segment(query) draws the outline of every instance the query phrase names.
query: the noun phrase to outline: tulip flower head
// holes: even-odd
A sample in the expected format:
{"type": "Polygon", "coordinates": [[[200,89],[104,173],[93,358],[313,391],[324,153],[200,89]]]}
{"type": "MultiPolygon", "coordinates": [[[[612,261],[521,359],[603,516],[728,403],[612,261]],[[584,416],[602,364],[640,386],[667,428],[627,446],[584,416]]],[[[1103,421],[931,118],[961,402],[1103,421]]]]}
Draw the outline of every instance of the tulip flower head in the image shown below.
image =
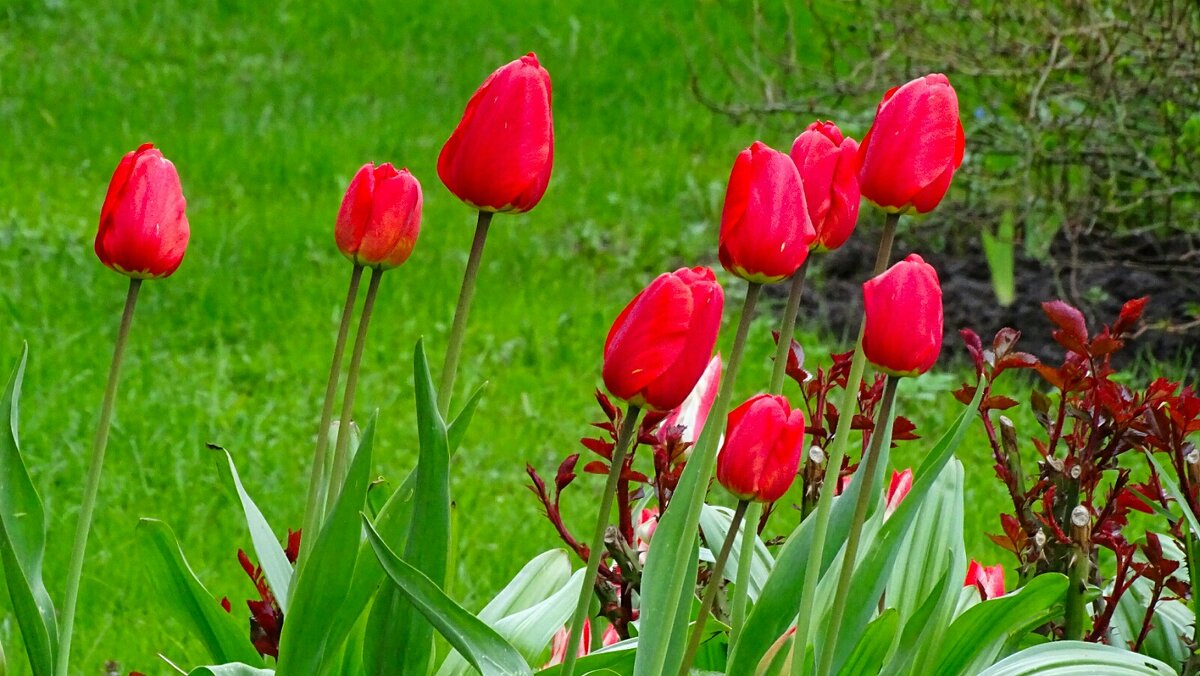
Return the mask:
{"type": "Polygon", "coordinates": [[[190,234],[186,211],[186,204],[177,170],[152,144],[144,144],[123,157],[114,172],[102,208],[94,249],[101,262],[111,269],[132,278],[143,279],[168,277],[179,267],[186,250],[190,234]]]}
{"type": "Polygon", "coordinates": [[[983,600],[998,598],[1005,595],[1005,581],[1003,565],[998,564],[988,567],[983,566],[974,560],[971,559],[963,586],[975,586],[979,591],[983,600]]]}
{"type": "Polygon", "coordinates": [[[738,499],[765,502],[775,502],[785,494],[795,478],[803,452],[805,422],[802,410],[791,408],[784,396],[763,394],[751,398],[729,414],[725,442],[717,458],[717,480],[738,499]]]}
{"type": "Polygon", "coordinates": [[[863,283],[865,323],[863,349],[868,360],[882,371],[895,376],[916,376],[930,369],[936,361],[942,345],[943,325],[942,294],[936,271],[918,255],[912,254],[883,273],[863,283]]]}
{"type": "Polygon", "coordinates": [[[730,175],[722,215],[719,242],[719,257],[724,269],[751,282],[764,283],[778,282],[793,275],[805,261],[815,235],[805,202],[805,195],[798,169],[788,156],[760,142],[756,142],[738,155],[730,175]]]}
{"type": "Polygon", "coordinates": [[[859,178],[862,196],[886,211],[893,213],[928,213],[938,205],[949,188],[953,176],[963,159],[965,141],[956,93],[945,74],[931,74],[889,90],[879,104],[873,125],[862,140],[859,150],[859,178]]]}
{"type": "Polygon", "coordinates": [[[628,304],[615,321],[607,337],[604,349],[603,379],[610,392],[617,397],[636,406],[658,411],[669,411],[682,404],[706,370],[712,355],[720,325],[724,301],[723,292],[711,269],[698,266],[660,275],[628,304]]]}
{"type": "Polygon", "coordinates": [[[817,121],[813,123],[794,140],[790,155],[798,170],[803,184],[806,204],[816,236],[811,246],[814,251],[829,251],[842,246],[852,234],[857,222],[861,199],[858,178],[858,144],[853,138],[845,137],[834,123],[817,121]]]}
{"type": "Polygon", "coordinates": [[[521,213],[530,210],[540,201],[547,187],[553,163],[554,137],[551,103],[551,83],[549,74],[539,63],[535,54],[530,53],[499,68],[487,78],[470,99],[459,123],[441,150],[437,166],[438,176],[451,192],[470,206],[484,211],[521,213]]]}
{"type": "Polygon", "coordinates": [[[338,248],[346,257],[360,265],[385,269],[397,267],[406,261],[415,247],[420,228],[423,199],[420,183],[407,169],[396,170],[390,162],[379,166],[369,163],[361,167],[352,180],[343,199],[337,218],[335,237],[338,248]]]}
{"type": "Polygon", "coordinates": [[[700,379],[682,404],[671,411],[660,423],[656,431],[656,437],[660,443],[666,443],[669,431],[675,427],[681,427],[680,442],[693,444],[698,438],[717,395],[722,371],[722,357],[718,354],[713,356],[700,379]]]}
{"type": "Polygon", "coordinates": [[[885,503],[885,519],[893,513],[911,490],[913,482],[913,473],[911,469],[906,469],[899,472],[894,471],[886,494],[885,503]]]}

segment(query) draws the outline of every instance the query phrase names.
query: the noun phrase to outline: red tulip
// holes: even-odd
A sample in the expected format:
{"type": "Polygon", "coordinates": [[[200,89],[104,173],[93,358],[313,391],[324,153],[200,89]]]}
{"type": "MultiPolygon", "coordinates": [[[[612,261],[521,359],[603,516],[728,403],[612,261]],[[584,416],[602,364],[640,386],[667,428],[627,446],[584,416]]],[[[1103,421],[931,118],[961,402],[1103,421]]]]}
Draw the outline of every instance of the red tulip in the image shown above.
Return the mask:
{"type": "Polygon", "coordinates": [[[906,469],[900,472],[893,472],[889,486],[887,490],[885,504],[885,518],[891,515],[897,508],[910,491],[913,483],[913,473],[911,469],[906,469]]]}
{"type": "Polygon", "coordinates": [[[438,159],[437,174],[449,190],[465,203],[480,210],[496,212],[525,212],[535,207],[544,194],[551,174],[554,140],[551,104],[551,84],[548,72],[539,65],[536,55],[530,53],[498,69],[487,78],[470,99],[460,122],[443,147],[438,159]]]}
{"type": "Polygon", "coordinates": [[[934,209],[943,198],[963,157],[965,142],[956,93],[945,74],[931,74],[887,91],[879,105],[874,123],[863,139],[859,151],[859,178],[862,195],[886,211],[902,213],[911,210],[924,214],[934,209]]]}
{"type": "Polygon", "coordinates": [[[834,123],[816,121],[795,139],[790,154],[802,180],[808,212],[817,237],[811,245],[813,250],[826,251],[838,248],[849,238],[856,225],[861,200],[858,179],[858,144],[853,138],[845,137],[834,123]]]}
{"type": "Polygon", "coordinates": [[[360,265],[385,269],[397,267],[405,262],[413,250],[419,234],[423,199],[420,183],[407,169],[397,171],[390,162],[377,167],[369,163],[361,167],[352,180],[343,199],[338,215],[335,236],[338,248],[345,256],[360,265]]]}
{"type": "Polygon", "coordinates": [[[687,443],[695,443],[706,421],[717,394],[722,371],[721,357],[718,353],[710,361],[700,379],[682,404],[671,411],[660,423],[656,431],[656,438],[662,443],[666,442],[669,430],[675,427],[681,427],[680,441],[687,443]]]}
{"type": "Polygon", "coordinates": [[[615,321],[607,337],[604,350],[603,380],[610,392],[617,397],[637,406],[659,411],[668,411],[680,405],[694,388],[708,365],[719,332],[724,300],[723,292],[712,271],[704,266],[661,274],[628,304],[615,321]]]}
{"type": "MultiPolygon", "coordinates": [[[[550,660],[542,667],[544,669],[561,664],[565,660],[570,631],[566,626],[558,630],[552,638],[550,660]]],[[[577,652],[578,658],[587,655],[591,652],[591,621],[585,618],[580,643],[577,652]]],[[[610,646],[620,641],[620,637],[613,624],[608,624],[602,635],[602,647],[610,646]]]]}
{"type": "Polygon", "coordinates": [[[936,271],[918,255],[912,254],[883,273],[863,284],[865,323],[863,347],[867,359],[880,370],[896,376],[910,376],[922,374],[934,365],[940,352],[943,332],[942,295],[936,271]]]}
{"type": "Polygon", "coordinates": [[[722,215],[719,242],[719,258],[726,270],[751,282],[766,283],[776,282],[791,276],[804,262],[815,236],[805,203],[805,195],[799,172],[789,157],[758,141],[738,155],[730,175],[722,215]]]}
{"type": "Polygon", "coordinates": [[[983,566],[974,560],[971,559],[963,586],[975,586],[979,591],[983,600],[997,598],[1005,595],[1005,580],[1003,566],[999,564],[988,567],[983,566]]]}
{"type": "Polygon", "coordinates": [[[762,394],[751,398],[728,415],[726,439],[717,459],[717,479],[723,486],[739,499],[773,503],[785,494],[795,478],[803,452],[803,442],[805,423],[803,412],[798,409],[793,410],[783,396],[762,394]]]}
{"type": "Polygon", "coordinates": [[[179,267],[186,250],[190,233],[186,212],[186,203],[176,169],[152,144],[143,144],[136,150],[125,155],[114,172],[102,207],[94,251],[104,265],[127,276],[140,279],[168,277],[179,267]]]}

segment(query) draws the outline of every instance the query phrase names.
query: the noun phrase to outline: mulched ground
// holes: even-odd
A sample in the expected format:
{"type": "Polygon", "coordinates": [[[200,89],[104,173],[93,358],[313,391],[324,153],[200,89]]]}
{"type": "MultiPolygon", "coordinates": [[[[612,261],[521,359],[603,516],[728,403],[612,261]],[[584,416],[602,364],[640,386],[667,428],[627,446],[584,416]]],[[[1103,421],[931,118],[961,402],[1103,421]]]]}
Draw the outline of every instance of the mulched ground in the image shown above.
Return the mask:
{"type": "MultiPolygon", "coordinates": [[[[1019,254],[1016,263],[1017,300],[1008,307],[1001,307],[994,297],[989,270],[977,239],[945,253],[927,253],[932,247],[921,242],[922,232],[906,231],[902,221],[893,252],[893,263],[914,251],[937,268],[943,289],[945,317],[944,356],[966,357],[957,330],[968,326],[980,334],[986,345],[997,330],[1007,326],[1022,331],[1021,348],[1045,360],[1061,360],[1062,350],[1050,339],[1050,325],[1039,305],[1045,300],[1064,299],[1082,309],[1093,331],[1114,320],[1124,301],[1146,295],[1150,296],[1143,326],[1131,350],[1126,350],[1126,363],[1140,350],[1186,369],[1187,380],[1195,382],[1200,352],[1200,259],[1149,236],[1074,244],[1060,238],[1052,248],[1052,260],[1043,262],[1019,254]]],[[[861,315],[861,284],[870,274],[881,227],[860,224],[859,230],[842,249],[816,258],[810,266],[809,288],[804,297],[801,317],[816,318],[833,332],[853,338],[861,315]]],[[[769,292],[778,296],[786,293],[783,285],[775,285],[769,292]]]]}

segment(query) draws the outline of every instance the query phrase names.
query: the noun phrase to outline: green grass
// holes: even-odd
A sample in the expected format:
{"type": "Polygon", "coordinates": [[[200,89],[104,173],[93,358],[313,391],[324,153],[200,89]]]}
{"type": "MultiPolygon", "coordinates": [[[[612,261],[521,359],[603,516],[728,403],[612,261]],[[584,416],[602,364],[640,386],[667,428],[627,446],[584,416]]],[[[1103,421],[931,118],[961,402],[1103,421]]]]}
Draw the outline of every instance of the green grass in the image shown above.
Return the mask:
{"type": "MultiPolygon", "coordinates": [[[[252,493],[278,531],[300,524],[312,444],[334,331],[350,267],[333,246],[332,223],[348,178],[366,160],[407,166],[424,182],[425,228],[411,262],[384,277],[358,392],[359,417],[378,407],[377,471],[398,480],[414,463],[411,352],[422,334],[439,365],[474,217],[441,186],[434,171],[436,156],[472,90],[493,67],[533,50],[553,75],[557,143],[554,176],[544,202],[528,216],[499,216],[491,230],[457,395],[487,380],[490,388],[453,468],[458,544],[454,595],[475,609],[529,557],[557,543],[525,485],[524,461],[548,472],[588,433],[604,335],[617,310],[653,275],[682,264],[715,263],[715,231],[723,184],[735,153],[758,137],[785,148],[797,130],[736,126],[697,105],[688,90],[690,3],[629,10],[587,2],[311,2],[16,0],[0,10],[0,125],[7,137],[0,165],[0,294],[8,323],[0,363],[12,364],[26,339],[32,351],[21,410],[24,452],[51,519],[46,579],[59,605],[86,463],[125,283],[91,255],[96,219],[111,170],[124,152],[151,140],[178,166],[189,202],[193,244],[176,276],[144,287],[132,335],[84,577],[73,662],[79,673],[96,674],[107,659],[150,673],[163,673],[157,651],[188,665],[201,655],[146,587],[132,535],[138,516],[158,517],[173,525],[196,571],[214,594],[239,602],[253,593],[234,558],[249,536],[204,442],[230,448],[252,493]]],[[[960,452],[968,466],[969,545],[990,561],[999,556],[980,534],[1004,503],[977,438],[960,452]]],[[[900,405],[933,438],[960,409],[945,393],[918,386],[927,398],[900,405]]],[[[767,381],[770,320],[757,322],[740,388],[748,395],[767,381]]],[[[599,480],[581,479],[568,496],[568,519],[585,524],[599,480]]],[[[24,673],[25,661],[13,621],[4,621],[0,629],[11,673],[24,673]]],[[[715,44],[733,50],[741,36],[734,23],[713,23],[715,44]]],[[[740,302],[745,284],[725,278],[731,307],[740,302]]],[[[810,356],[828,353],[809,326],[810,356]]],[[[897,455],[916,464],[919,443],[897,455]]]]}

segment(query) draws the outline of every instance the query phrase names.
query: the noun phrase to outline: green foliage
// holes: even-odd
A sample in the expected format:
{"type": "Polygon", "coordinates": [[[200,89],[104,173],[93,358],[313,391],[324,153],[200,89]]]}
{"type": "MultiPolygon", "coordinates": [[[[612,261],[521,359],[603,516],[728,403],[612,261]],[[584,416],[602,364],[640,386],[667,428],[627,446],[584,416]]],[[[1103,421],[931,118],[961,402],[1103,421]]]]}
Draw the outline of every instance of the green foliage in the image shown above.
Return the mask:
{"type": "Polygon", "coordinates": [[[224,453],[231,481],[244,512],[245,518],[259,562],[271,590],[285,615],[287,614],[290,606],[291,583],[293,575],[292,567],[275,533],[260,510],[249,495],[242,483],[231,454],[226,449],[219,449],[224,453]]]}
{"type": "Polygon", "coordinates": [[[1175,670],[1156,659],[1111,646],[1071,641],[1058,641],[1032,647],[1015,654],[980,672],[978,676],[1030,676],[1060,674],[1104,674],[1108,676],[1160,676],[1176,674],[1175,670]]]}
{"type": "Polygon", "coordinates": [[[15,367],[0,405],[0,418],[6,421],[0,437],[0,558],[17,622],[23,636],[32,671],[37,676],[48,676],[53,673],[57,649],[57,626],[54,606],[45,587],[42,570],[46,543],[46,517],[41,500],[30,478],[22,457],[18,437],[19,401],[28,353],[28,346],[23,346],[21,356],[15,367]]]}

